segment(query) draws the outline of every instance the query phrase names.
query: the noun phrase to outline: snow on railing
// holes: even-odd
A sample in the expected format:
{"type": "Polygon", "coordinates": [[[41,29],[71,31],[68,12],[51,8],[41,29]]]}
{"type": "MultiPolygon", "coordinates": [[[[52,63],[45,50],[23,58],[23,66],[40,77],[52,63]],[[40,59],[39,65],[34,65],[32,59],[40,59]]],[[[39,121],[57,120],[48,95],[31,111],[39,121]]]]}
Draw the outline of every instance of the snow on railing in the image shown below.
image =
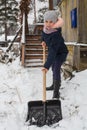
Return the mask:
{"type": "Polygon", "coordinates": [[[23,21],[22,26],[23,24],[22,29],[22,34],[21,43],[24,44],[25,42],[25,13],[23,13],[23,21]]]}
{"type": "Polygon", "coordinates": [[[72,42],[65,42],[66,45],[70,45],[77,46],[87,46],[87,44],[85,43],[72,42]]]}

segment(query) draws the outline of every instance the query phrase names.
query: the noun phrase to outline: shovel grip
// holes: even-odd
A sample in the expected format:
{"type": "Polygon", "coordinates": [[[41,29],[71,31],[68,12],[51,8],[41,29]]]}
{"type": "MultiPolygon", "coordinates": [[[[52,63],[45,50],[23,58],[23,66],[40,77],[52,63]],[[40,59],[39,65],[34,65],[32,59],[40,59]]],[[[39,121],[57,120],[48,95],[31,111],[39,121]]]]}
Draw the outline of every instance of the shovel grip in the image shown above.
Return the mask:
{"type": "MultiPolygon", "coordinates": [[[[47,72],[43,71],[43,102],[47,101],[46,100],[46,73],[47,72]]],[[[43,64],[44,64],[46,59],[46,55],[45,50],[46,52],[45,46],[43,46],[43,64]]]]}

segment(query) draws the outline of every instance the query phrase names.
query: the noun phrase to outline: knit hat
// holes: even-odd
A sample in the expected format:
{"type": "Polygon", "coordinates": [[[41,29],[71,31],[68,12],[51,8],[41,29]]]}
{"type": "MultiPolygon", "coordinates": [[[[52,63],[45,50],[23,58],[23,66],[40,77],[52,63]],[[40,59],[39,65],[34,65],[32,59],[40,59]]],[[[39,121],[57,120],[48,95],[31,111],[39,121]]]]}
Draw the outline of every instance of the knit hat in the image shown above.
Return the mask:
{"type": "Polygon", "coordinates": [[[57,13],[55,12],[57,11],[51,10],[49,11],[47,11],[44,15],[44,22],[49,20],[53,22],[54,23],[57,21],[58,17],[57,13]]]}

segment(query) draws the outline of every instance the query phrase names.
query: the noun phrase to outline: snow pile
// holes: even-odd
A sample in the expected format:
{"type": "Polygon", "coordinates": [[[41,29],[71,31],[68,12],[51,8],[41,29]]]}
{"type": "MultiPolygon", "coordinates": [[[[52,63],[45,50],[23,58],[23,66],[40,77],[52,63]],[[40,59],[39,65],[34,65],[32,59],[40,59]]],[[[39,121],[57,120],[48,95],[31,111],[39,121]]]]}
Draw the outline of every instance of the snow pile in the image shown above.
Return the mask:
{"type": "MultiPolygon", "coordinates": [[[[0,63],[0,76],[1,74],[0,81],[0,130],[26,130],[38,130],[42,128],[35,126],[28,126],[25,122],[27,111],[27,102],[30,101],[34,100],[38,100],[42,99],[42,73],[41,68],[23,68],[21,65],[19,58],[16,59],[18,60],[13,61],[13,62],[6,65],[7,64],[4,64],[0,63]]],[[[55,130],[87,130],[87,101],[86,103],[87,95],[87,88],[86,86],[87,82],[86,78],[87,76],[87,70],[81,72],[75,73],[75,77],[71,80],[62,80],[62,85],[60,90],[61,96],[60,100],[61,100],[62,105],[62,109],[63,119],[59,122],[50,127],[48,126],[44,126],[42,127],[43,130],[48,129],[46,130],[50,130],[55,128],[55,130]]],[[[52,83],[51,78],[52,80],[51,68],[47,74],[47,86],[51,84],[52,83]]],[[[52,99],[52,92],[47,92],[47,99],[52,99]]]]}

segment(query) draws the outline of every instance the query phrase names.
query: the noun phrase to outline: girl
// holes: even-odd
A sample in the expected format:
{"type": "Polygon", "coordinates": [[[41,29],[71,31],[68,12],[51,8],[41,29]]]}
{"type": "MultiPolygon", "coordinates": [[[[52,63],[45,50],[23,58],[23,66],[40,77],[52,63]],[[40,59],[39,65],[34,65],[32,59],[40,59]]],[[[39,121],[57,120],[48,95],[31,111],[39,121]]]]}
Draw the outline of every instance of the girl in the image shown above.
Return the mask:
{"type": "Polygon", "coordinates": [[[59,98],[59,90],[61,83],[61,79],[60,72],[61,66],[66,59],[68,52],[66,45],[64,44],[64,40],[61,33],[61,28],[59,28],[63,25],[63,21],[61,17],[58,22],[58,17],[56,12],[53,10],[49,10],[51,11],[47,11],[44,16],[44,25],[42,33],[42,47],[44,46],[48,46],[48,54],[47,59],[42,69],[42,71],[43,71],[47,72],[52,65],[53,79],[53,86],[50,87],[52,88],[47,88],[47,90],[49,90],[53,88],[53,98],[59,98]]]}

